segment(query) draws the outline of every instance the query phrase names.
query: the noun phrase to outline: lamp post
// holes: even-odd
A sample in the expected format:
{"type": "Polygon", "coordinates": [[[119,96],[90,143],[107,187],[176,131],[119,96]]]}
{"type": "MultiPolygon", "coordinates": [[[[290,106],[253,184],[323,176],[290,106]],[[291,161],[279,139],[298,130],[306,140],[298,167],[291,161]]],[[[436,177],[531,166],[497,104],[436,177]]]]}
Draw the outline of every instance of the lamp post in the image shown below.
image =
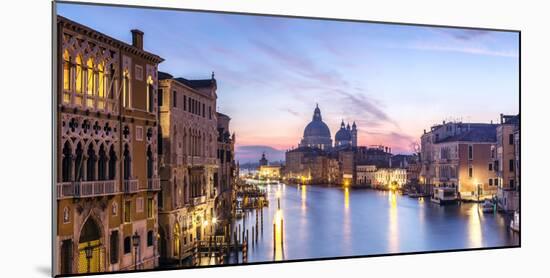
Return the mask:
{"type": "Polygon", "coordinates": [[[132,242],[134,249],[134,264],[135,268],[133,269],[137,270],[137,256],[138,248],[140,244],[140,237],[138,233],[137,234],[137,230],[134,235],[132,237],[132,242]]]}
{"type": "Polygon", "coordinates": [[[93,256],[93,248],[90,246],[88,246],[84,249],[87,261],[87,273],[91,272],[90,271],[90,263],[91,259],[93,256]]]}

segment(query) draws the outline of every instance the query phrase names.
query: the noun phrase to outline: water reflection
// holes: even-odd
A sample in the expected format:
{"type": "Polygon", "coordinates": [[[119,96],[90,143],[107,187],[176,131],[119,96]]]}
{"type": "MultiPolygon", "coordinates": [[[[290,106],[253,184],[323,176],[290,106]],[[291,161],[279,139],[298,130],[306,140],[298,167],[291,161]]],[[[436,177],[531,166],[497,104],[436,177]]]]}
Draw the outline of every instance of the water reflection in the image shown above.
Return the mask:
{"type": "Polygon", "coordinates": [[[479,207],[476,203],[476,205],[471,206],[471,208],[468,213],[469,213],[468,227],[469,227],[468,231],[469,235],[470,245],[472,247],[476,247],[481,246],[482,240],[482,231],[481,222],[483,217],[483,213],[477,208],[479,207]]]}
{"type": "Polygon", "coordinates": [[[279,209],[276,213],[274,217],[274,237],[273,244],[274,256],[274,260],[279,261],[284,259],[284,224],[283,215],[281,210],[279,209]]]}
{"type": "Polygon", "coordinates": [[[391,252],[399,252],[399,227],[397,209],[397,194],[393,191],[388,192],[389,204],[389,230],[388,234],[389,240],[389,248],[391,252]]]}
{"type": "Polygon", "coordinates": [[[349,189],[347,186],[344,190],[344,205],[346,212],[349,210],[350,201],[349,198],[349,189]]]}
{"type": "Polygon", "coordinates": [[[301,207],[303,211],[305,211],[307,206],[306,207],[307,193],[306,185],[302,185],[301,188],[301,197],[302,205],[301,207]]]}
{"type": "MultiPolygon", "coordinates": [[[[440,206],[432,203],[427,199],[418,199],[393,193],[370,190],[358,190],[349,188],[308,185],[274,185],[268,186],[269,207],[264,208],[259,221],[261,229],[255,246],[249,249],[248,262],[254,262],[362,255],[384,254],[398,252],[411,252],[518,245],[520,239],[509,231],[507,226],[508,222],[502,214],[482,214],[475,204],[463,204],[455,206],[440,206]]],[[[255,218],[248,217],[245,224],[241,219],[235,223],[237,228],[242,223],[242,229],[251,231],[256,221],[248,221],[255,218]]]]}

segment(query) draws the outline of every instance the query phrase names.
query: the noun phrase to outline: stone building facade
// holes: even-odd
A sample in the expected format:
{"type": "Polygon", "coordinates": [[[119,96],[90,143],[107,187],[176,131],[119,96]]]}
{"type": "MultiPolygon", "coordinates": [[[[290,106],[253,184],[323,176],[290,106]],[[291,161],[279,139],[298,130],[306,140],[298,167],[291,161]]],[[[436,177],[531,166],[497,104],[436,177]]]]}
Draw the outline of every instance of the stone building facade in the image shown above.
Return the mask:
{"type": "Polygon", "coordinates": [[[235,186],[238,175],[238,168],[235,162],[235,148],[236,136],[230,132],[230,116],[217,112],[217,128],[218,134],[217,141],[218,155],[217,153],[218,163],[218,170],[215,174],[214,180],[216,183],[215,187],[217,192],[216,207],[218,221],[220,225],[228,224],[231,219],[235,197],[235,186]]]}
{"type": "Polygon", "coordinates": [[[500,207],[507,211],[514,211],[519,209],[519,115],[501,115],[500,125],[497,128],[497,135],[496,148],[497,156],[495,162],[494,171],[496,171],[498,182],[498,191],[497,196],[500,207]]]}
{"type": "Polygon", "coordinates": [[[217,116],[215,112],[217,96],[216,91],[217,87],[215,78],[200,80],[189,80],[182,78],[175,78],[168,73],[159,72],[159,94],[161,98],[159,105],[159,117],[160,121],[159,136],[159,146],[161,188],[159,206],[159,253],[163,264],[169,264],[183,261],[191,256],[194,242],[209,236],[212,232],[212,225],[216,219],[214,202],[217,194],[216,190],[218,163],[218,143],[217,116]]]}
{"type": "Polygon", "coordinates": [[[55,174],[56,182],[56,220],[54,249],[57,260],[54,269],[54,274],[68,274],[154,268],[158,264],[157,241],[157,193],[160,187],[157,165],[157,67],[164,59],[143,49],[143,32],[132,29],[132,45],[123,42],[63,17],[57,15],[57,69],[56,158],[58,162],[55,174]]]}
{"type": "Polygon", "coordinates": [[[496,124],[451,122],[447,123],[443,122],[443,124],[432,127],[431,131],[421,135],[421,163],[422,167],[419,180],[423,184],[438,187],[448,187],[455,188],[462,199],[490,198],[496,194],[498,184],[498,180],[494,171],[494,161],[496,157],[496,124]]]}

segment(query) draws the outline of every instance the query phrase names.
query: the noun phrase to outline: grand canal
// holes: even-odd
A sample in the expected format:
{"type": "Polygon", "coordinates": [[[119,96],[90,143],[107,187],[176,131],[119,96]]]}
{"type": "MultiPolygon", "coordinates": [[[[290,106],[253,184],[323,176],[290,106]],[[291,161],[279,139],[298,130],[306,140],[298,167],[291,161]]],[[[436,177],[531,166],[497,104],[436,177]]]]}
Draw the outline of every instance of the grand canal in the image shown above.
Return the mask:
{"type": "Polygon", "coordinates": [[[237,220],[234,224],[249,229],[249,244],[248,261],[255,262],[345,256],[382,254],[486,247],[509,246],[519,245],[519,236],[508,229],[509,219],[501,214],[483,213],[479,210],[477,204],[470,203],[448,206],[440,206],[423,199],[414,199],[394,193],[364,189],[348,189],[337,187],[275,184],[266,187],[270,204],[258,217],[258,237],[252,242],[252,227],[256,225],[256,211],[246,212],[245,219],[237,220]]]}

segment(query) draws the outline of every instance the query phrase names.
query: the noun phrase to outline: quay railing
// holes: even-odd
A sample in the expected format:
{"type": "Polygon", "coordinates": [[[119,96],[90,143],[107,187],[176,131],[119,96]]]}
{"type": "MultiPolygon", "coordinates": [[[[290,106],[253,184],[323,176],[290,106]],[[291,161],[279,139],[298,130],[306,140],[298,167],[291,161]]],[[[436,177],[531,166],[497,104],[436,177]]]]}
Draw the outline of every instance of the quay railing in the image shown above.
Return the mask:
{"type": "Polygon", "coordinates": [[[98,197],[116,194],[120,192],[118,187],[118,183],[114,180],[106,180],[104,181],[93,181],[71,182],[63,182],[57,183],[57,199],[76,198],[98,197]]]}

